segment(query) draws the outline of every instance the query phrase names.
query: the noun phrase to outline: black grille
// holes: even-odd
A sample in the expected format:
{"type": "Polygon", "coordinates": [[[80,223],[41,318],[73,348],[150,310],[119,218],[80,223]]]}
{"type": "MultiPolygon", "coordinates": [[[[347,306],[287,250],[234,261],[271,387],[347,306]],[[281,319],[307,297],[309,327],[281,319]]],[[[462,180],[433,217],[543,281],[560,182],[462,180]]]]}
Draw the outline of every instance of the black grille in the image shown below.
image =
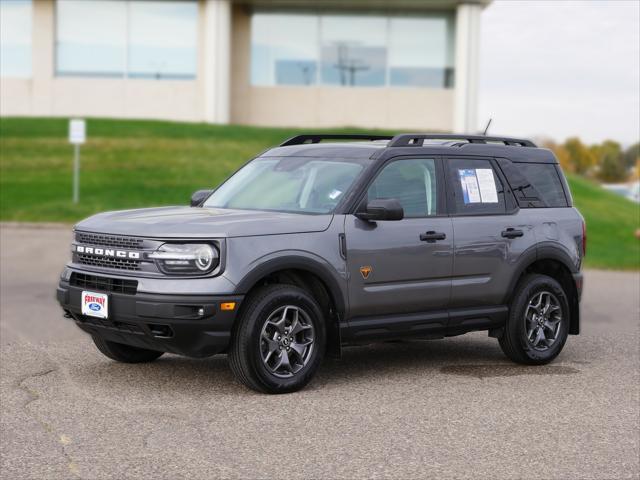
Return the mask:
{"type": "Polygon", "coordinates": [[[124,270],[141,270],[141,260],[136,260],[108,257],[100,257],[79,253],[78,254],[78,262],[82,264],[93,266],[124,270]]]}
{"type": "Polygon", "coordinates": [[[137,292],[138,281],[96,276],[73,272],[70,279],[70,285],[93,290],[115,293],[120,293],[124,294],[135,295],[137,292]]]}
{"type": "Polygon", "coordinates": [[[132,249],[143,249],[143,239],[132,237],[88,233],[84,232],[76,232],[76,241],[80,243],[114,247],[132,249]]]}
{"type": "Polygon", "coordinates": [[[122,332],[134,334],[143,335],[144,331],[137,325],[129,323],[113,321],[91,317],[83,315],[80,315],[76,318],[83,323],[91,325],[96,327],[100,327],[112,330],[116,330],[122,332]]]}

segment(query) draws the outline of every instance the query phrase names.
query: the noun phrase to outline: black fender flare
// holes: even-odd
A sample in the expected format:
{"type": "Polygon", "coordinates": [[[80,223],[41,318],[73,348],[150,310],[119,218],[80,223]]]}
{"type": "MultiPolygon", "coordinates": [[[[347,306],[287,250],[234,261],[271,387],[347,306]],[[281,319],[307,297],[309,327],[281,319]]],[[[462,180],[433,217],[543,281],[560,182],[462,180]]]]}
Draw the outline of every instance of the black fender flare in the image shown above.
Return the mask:
{"type": "Polygon", "coordinates": [[[340,281],[346,282],[346,278],[340,276],[339,272],[332,268],[325,260],[306,255],[300,252],[282,252],[277,252],[277,256],[270,256],[261,260],[257,265],[238,282],[234,293],[243,295],[247,294],[256,283],[262,278],[270,274],[281,270],[294,269],[307,271],[317,276],[326,286],[332,298],[339,317],[343,319],[347,309],[347,305],[345,295],[340,287],[340,281]]]}
{"type": "MultiPolygon", "coordinates": [[[[572,276],[580,273],[580,260],[576,261],[572,260],[570,253],[566,251],[566,247],[561,247],[557,244],[550,242],[544,242],[526,251],[521,258],[513,276],[512,277],[508,291],[504,299],[504,304],[510,304],[511,298],[519,280],[526,269],[536,261],[545,260],[552,260],[558,262],[567,269],[572,276]]],[[[579,334],[580,330],[580,316],[579,293],[574,283],[572,282],[573,287],[570,298],[571,316],[569,334],[579,334]]]]}
{"type": "Polygon", "coordinates": [[[579,267],[573,259],[565,246],[561,246],[561,244],[550,242],[541,242],[537,247],[537,254],[538,260],[548,259],[555,260],[564,265],[568,269],[570,273],[579,273],[579,267]]]}
{"type": "Polygon", "coordinates": [[[503,303],[508,304],[520,278],[526,269],[535,262],[541,260],[554,260],[566,267],[569,272],[573,274],[579,272],[579,269],[572,260],[568,252],[557,244],[550,242],[541,242],[543,243],[531,247],[524,252],[520,257],[518,264],[513,274],[509,283],[509,287],[503,303]]]}

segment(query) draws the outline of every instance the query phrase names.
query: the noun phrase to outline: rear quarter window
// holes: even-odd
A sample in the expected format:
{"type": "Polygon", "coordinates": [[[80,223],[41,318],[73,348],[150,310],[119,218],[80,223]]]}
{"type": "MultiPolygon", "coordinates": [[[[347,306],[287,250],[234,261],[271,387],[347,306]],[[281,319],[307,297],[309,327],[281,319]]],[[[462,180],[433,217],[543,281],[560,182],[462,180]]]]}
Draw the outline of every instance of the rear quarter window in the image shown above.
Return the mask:
{"type": "Polygon", "coordinates": [[[556,165],[549,163],[514,163],[500,158],[499,163],[521,208],[544,208],[565,207],[569,206],[565,194],[561,178],[556,165]]]}

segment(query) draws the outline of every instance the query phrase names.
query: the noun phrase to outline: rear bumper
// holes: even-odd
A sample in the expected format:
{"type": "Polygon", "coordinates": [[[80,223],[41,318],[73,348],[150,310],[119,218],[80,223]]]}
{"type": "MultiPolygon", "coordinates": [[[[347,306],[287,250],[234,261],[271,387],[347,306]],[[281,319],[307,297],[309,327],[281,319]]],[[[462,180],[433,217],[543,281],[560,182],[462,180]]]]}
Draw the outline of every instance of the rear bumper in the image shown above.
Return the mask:
{"type": "Polygon", "coordinates": [[[138,347],[167,352],[193,357],[205,357],[224,352],[228,346],[234,321],[243,296],[233,295],[197,295],[155,294],[143,293],[129,294],[95,291],[109,294],[109,319],[101,319],[81,315],[81,295],[84,288],[71,285],[66,280],[61,280],[57,289],[57,300],[65,311],[76,323],[78,327],[90,334],[99,336],[107,340],[138,347]],[[220,310],[220,303],[235,302],[235,309],[231,311],[220,310]],[[203,314],[199,313],[202,308],[203,314]]]}

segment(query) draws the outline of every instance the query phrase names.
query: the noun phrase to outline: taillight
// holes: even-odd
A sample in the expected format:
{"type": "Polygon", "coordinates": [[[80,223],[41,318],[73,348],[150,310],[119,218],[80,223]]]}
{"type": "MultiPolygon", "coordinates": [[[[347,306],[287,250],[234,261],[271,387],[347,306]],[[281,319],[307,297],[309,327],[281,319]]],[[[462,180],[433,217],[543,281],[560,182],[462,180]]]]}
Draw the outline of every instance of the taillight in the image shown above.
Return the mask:
{"type": "Polygon", "coordinates": [[[583,256],[586,256],[587,239],[586,224],[586,223],[583,219],[582,224],[582,244],[583,256]]]}

